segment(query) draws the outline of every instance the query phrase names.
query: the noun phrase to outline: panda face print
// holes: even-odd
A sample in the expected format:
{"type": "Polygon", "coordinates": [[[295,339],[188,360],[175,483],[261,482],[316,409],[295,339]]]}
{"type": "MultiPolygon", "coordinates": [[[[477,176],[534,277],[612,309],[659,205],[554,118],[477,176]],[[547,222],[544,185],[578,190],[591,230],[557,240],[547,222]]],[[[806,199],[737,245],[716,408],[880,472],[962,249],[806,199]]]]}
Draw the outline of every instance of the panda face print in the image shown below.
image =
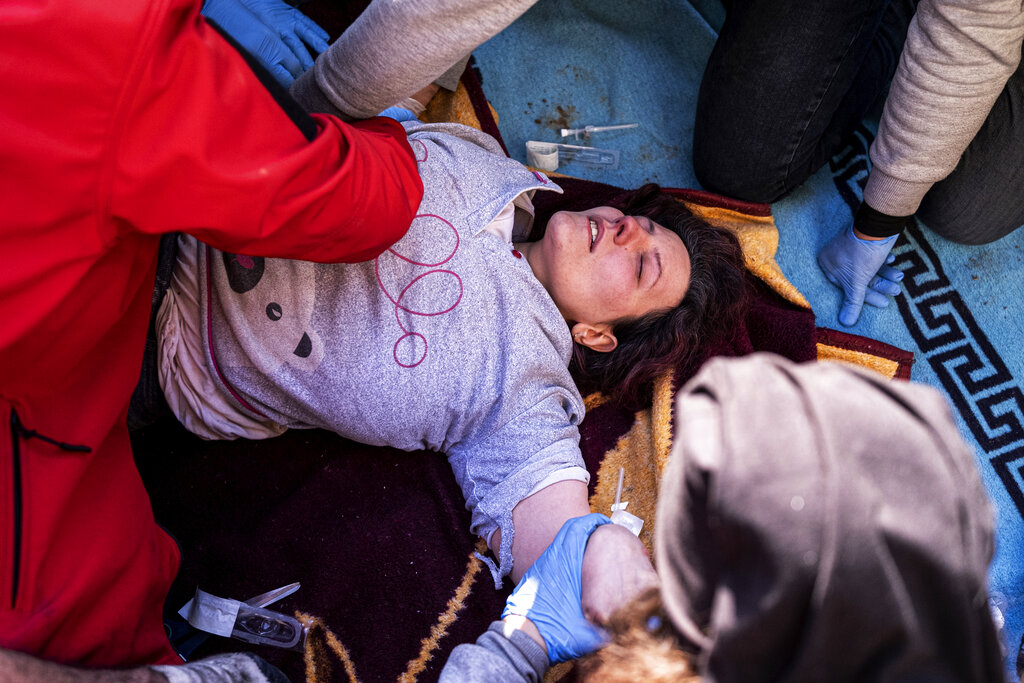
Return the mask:
{"type": "Polygon", "coordinates": [[[324,349],[322,340],[312,327],[315,292],[315,264],[304,262],[222,253],[221,260],[233,300],[232,305],[240,309],[240,315],[232,326],[250,362],[244,364],[257,367],[262,373],[273,374],[286,365],[307,372],[316,369],[324,358],[324,349]]]}

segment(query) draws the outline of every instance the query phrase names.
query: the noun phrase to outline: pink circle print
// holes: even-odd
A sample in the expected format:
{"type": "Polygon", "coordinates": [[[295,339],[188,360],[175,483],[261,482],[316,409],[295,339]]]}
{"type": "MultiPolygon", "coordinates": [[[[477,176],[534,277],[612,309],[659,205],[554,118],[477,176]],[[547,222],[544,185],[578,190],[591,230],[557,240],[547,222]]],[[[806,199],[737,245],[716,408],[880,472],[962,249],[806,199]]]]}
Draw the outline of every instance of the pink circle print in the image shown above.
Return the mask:
{"type": "Polygon", "coordinates": [[[425,144],[419,140],[413,140],[409,142],[414,152],[414,156],[417,163],[425,163],[428,157],[428,150],[425,144]]]}
{"type": "MultiPolygon", "coordinates": [[[[426,357],[429,344],[425,334],[411,330],[408,326],[414,318],[439,316],[450,312],[458,306],[463,296],[463,285],[461,277],[455,271],[441,267],[453,258],[458,249],[460,238],[457,230],[448,220],[433,214],[422,214],[415,217],[409,232],[438,236],[431,243],[440,247],[436,255],[425,255],[413,258],[403,254],[394,248],[388,249],[387,253],[413,266],[426,269],[413,276],[396,294],[388,290],[381,275],[383,255],[375,260],[375,273],[378,285],[394,306],[395,318],[402,333],[393,346],[393,356],[396,363],[402,367],[411,368],[418,366],[426,357]],[[450,248],[442,247],[447,242],[451,244],[450,248]]],[[[401,269],[391,269],[384,266],[389,275],[395,276],[401,269]]]]}

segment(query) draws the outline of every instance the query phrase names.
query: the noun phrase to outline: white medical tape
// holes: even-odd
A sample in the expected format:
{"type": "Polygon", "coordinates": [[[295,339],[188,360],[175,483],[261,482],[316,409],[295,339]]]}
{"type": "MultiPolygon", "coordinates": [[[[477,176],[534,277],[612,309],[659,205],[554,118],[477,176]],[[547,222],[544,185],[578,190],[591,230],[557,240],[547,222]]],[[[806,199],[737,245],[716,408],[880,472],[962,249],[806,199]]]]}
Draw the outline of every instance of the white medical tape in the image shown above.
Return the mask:
{"type": "Polygon", "coordinates": [[[197,588],[195,596],[191,603],[187,619],[192,626],[200,630],[224,637],[231,637],[234,626],[242,603],[236,600],[221,598],[205,592],[197,588]]]}

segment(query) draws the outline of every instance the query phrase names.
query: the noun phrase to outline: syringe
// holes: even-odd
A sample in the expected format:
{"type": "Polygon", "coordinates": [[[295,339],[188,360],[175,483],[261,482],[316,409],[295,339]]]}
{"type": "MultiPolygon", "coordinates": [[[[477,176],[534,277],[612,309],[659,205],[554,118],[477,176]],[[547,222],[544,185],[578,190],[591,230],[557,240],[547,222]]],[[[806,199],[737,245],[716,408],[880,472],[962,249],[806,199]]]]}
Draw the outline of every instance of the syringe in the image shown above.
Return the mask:
{"type": "Polygon", "coordinates": [[[640,124],[631,122],[630,124],[624,124],[604,126],[598,126],[588,125],[581,128],[561,128],[561,137],[566,137],[571,135],[578,138],[581,133],[585,139],[589,139],[591,133],[635,128],[640,124]]]}

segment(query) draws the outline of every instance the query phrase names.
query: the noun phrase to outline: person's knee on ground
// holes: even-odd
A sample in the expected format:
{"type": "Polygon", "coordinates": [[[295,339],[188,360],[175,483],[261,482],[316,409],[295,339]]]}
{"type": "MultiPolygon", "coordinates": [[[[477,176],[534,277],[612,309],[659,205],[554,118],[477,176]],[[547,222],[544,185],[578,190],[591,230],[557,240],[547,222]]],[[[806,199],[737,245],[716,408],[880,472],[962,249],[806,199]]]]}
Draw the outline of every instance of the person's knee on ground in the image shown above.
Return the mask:
{"type": "Polygon", "coordinates": [[[848,125],[838,125],[801,137],[792,129],[797,125],[780,118],[778,125],[772,125],[770,120],[757,121],[750,113],[737,113],[744,99],[756,99],[736,92],[730,92],[704,82],[701,87],[694,130],[693,159],[695,175],[704,189],[743,201],[773,203],[785,197],[805,182],[835,153],[843,147],[853,130],[855,117],[847,115],[848,125]]]}
{"type": "Polygon", "coordinates": [[[933,187],[924,198],[916,215],[923,224],[945,239],[958,244],[975,246],[989,244],[1002,238],[1024,225],[1024,200],[1008,196],[1004,187],[983,188],[982,183],[952,176],[933,187]],[[1009,205],[1011,201],[1017,203],[1016,207],[1009,205]]]}
{"type": "Polygon", "coordinates": [[[912,12],[912,0],[892,2],[873,0],[810,2],[806,0],[733,2],[710,57],[702,80],[696,108],[693,151],[696,176],[705,189],[748,201],[775,202],[792,192],[846,145],[847,139],[884,90],[895,69],[912,12]]]}
{"type": "Polygon", "coordinates": [[[773,148],[771,140],[756,140],[735,126],[736,121],[726,116],[711,115],[699,118],[695,128],[693,147],[693,161],[695,174],[701,186],[706,190],[744,201],[771,203],[786,195],[797,185],[788,181],[785,170],[772,161],[783,157],[783,150],[773,148]]]}

